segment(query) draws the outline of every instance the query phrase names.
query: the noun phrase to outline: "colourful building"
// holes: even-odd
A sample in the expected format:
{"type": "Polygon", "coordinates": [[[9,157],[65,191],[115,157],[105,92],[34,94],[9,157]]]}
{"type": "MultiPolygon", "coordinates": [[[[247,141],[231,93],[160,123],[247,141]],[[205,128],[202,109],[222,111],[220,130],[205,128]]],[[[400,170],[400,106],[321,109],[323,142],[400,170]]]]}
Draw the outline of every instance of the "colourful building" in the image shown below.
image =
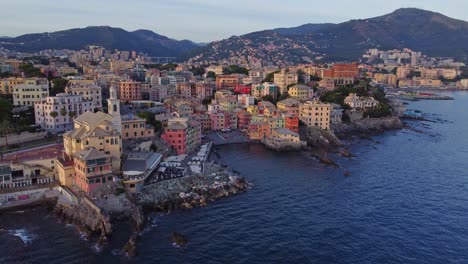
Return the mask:
{"type": "Polygon", "coordinates": [[[285,114],[287,115],[283,115],[283,117],[285,121],[285,128],[286,128],[294,132],[298,133],[299,131],[299,120],[298,116],[293,115],[289,115],[285,114]]]}
{"type": "Polygon", "coordinates": [[[277,109],[286,114],[297,116],[299,116],[299,108],[300,102],[296,100],[291,98],[287,98],[287,99],[280,101],[277,104],[277,109]]]}
{"type": "Polygon", "coordinates": [[[270,124],[267,122],[251,122],[248,127],[249,138],[253,140],[259,140],[264,139],[270,137],[271,133],[270,124]]]}
{"type": "Polygon", "coordinates": [[[141,91],[142,87],[142,83],[140,82],[128,81],[122,81],[118,83],[117,82],[118,88],[118,96],[122,102],[123,101],[142,100],[142,93],[141,91]]]}
{"type": "Polygon", "coordinates": [[[83,191],[89,194],[95,190],[100,186],[108,182],[113,182],[114,178],[112,174],[112,170],[111,159],[110,155],[104,153],[104,152],[96,150],[95,148],[88,148],[74,153],[73,158],[75,174],[75,185],[83,191]]]}
{"type": "Polygon", "coordinates": [[[293,85],[295,86],[290,87],[288,91],[288,93],[291,97],[292,98],[299,101],[303,101],[311,99],[313,97],[314,93],[313,89],[305,85],[293,85]]]}
{"type": "Polygon", "coordinates": [[[237,113],[238,127],[240,129],[242,129],[247,128],[251,121],[251,119],[252,115],[247,111],[246,110],[242,110],[237,113]]]}
{"type": "Polygon", "coordinates": [[[154,137],[154,128],[150,125],[146,125],[146,120],[138,117],[131,114],[121,115],[122,125],[122,139],[133,139],[150,138],[154,137]]]}
{"type": "Polygon", "coordinates": [[[187,154],[193,152],[200,146],[201,142],[201,124],[193,120],[190,121],[186,118],[174,118],[168,121],[168,127],[164,131],[164,132],[160,137],[175,150],[179,155],[183,154],[187,154]]]}
{"type": "Polygon", "coordinates": [[[323,103],[319,101],[308,101],[300,106],[300,114],[299,118],[306,126],[310,127],[314,127],[325,130],[329,130],[330,128],[331,116],[331,112],[332,108],[331,104],[323,103]]]}

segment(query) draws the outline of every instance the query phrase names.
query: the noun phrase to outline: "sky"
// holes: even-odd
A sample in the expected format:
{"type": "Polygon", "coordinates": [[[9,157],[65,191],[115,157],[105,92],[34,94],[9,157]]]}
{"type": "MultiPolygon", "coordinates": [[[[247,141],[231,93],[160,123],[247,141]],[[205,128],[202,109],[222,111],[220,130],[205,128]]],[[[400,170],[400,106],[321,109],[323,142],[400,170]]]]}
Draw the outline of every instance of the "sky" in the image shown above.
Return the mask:
{"type": "Polygon", "coordinates": [[[147,29],[174,39],[187,39],[197,42],[205,42],[224,39],[234,35],[240,35],[255,31],[280,27],[290,27],[297,26],[307,23],[338,23],[347,21],[351,19],[362,19],[386,14],[403,7],[415,7],[442,13],[451,17],[468,21],[468,0],[393,0],[389,1],[379,0],[328,0],[324,1],[304,0],[72,0],[2,0],[0,16],[0,36],[16,36],[29,33],[51,32],[65,29],[104,25],[121,28],[131,31],[138,29],[147,29]]]}

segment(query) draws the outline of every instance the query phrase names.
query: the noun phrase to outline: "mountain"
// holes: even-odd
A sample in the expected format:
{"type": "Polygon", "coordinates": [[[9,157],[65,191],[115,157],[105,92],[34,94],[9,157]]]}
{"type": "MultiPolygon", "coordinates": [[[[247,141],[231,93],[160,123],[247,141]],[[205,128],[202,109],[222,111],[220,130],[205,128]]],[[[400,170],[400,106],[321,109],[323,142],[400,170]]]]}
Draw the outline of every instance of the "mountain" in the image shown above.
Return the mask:
{"type": "Polygon", "coordinates": [[[307,24],[293,28],[283,28],[261,31],[213,42],[204,47],[196,49],[184,55],[186,59],[193,61],[221,61],[234,58],[239,62],[251,61],[257,59],[275,64],[307,62],[318,56],[323,56],[326,61],[341,60],[357,60],[367,49],[374,48],[384,49],[407,48],[419,51],[431,56],[445,56],[461,58],[466,58],[468,54],[468,22],[451,18],[438,13],[414,8],[403,8],[383,16],[366,19],[359,19],[337,24],[307,24]]]}
{"type": "Polygon", "coordinates": [[[0,46],[13,50],[24,52],[36,52],[48,49],[67,49],[78,50],[90,45],[96,45],[105,47],[107,49],[115,49],[131,51],[133,50],[146,53],[152,56],[171,57],[175,57],[194,48],[199,46],[191,41],[185,40],[179,41],[160,35],[148,30],[138,30],[131,32],[118,28],[114,28],[106,26],[91,26],[84,28],[79,28],[49,33],[28,34],[12,38],[0,38],[0,46]]]}

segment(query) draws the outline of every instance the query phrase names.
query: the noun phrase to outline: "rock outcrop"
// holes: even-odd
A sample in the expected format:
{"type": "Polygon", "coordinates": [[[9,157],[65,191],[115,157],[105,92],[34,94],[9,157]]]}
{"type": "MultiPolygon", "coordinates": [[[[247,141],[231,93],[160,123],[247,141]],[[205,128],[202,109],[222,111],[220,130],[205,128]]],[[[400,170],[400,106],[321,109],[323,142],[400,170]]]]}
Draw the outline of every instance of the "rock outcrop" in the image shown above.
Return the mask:
{"type": "Polygon", "coordinates": [[[62,221],[71,223],[75,224],[78,228],[84,232],[89,235],[98,235],[101,237],[98,241],[106,241],[105,236],[106,237],[112,233],[112,226],[110,222],[110,217],[104,214],[99,210],[91,206],[87,203],[82,200],[80,200],[77,205],[71,205],[57,204],[54,208],[55,213],[62,221]]]}
{"type": "Polygon", "coordinates": [[[163,212],[171,212],[180,209],[190,209],[194,207],[204,206],[210,201],[214,201],[232,195],[240,193],[248,189],[250,185],[245,178],[237,176],[220,165],[212,163],[205,163],[205,173],[202,175],[197,175],[180,178],[149,185],[144,188],[142,193],[137,196],[137,203],[148,209],[163,212]]]}
{"type": "Polygon", "coordinates": [[[308,147],[315,147],[327,149],[333,147],[337,147],[342,146],[342,145],[341,141],[337,138],[333,132],[329,130],[323,130],[316,128],[312,127],[307,129],[306,139],[308,147]]]}
{"type": "Polygon", "coordinates": [[[382,132],[386,130],[399,129],[403,128],[404,126],[400,119],[397,117],[386,117],[384,118],[365,118],[350,124],[333,124],[332,128],[335,134],[344,137],[351,134],[365,134],[378,132],[382,132]]]}

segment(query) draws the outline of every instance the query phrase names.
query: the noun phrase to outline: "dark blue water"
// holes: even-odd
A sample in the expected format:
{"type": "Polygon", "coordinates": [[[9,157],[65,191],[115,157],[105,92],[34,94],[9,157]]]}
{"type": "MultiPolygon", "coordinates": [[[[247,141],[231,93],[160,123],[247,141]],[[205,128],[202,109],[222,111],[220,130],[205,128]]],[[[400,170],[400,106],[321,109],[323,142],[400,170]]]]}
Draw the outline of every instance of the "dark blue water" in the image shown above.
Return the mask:
{"type": "Polygon", "coordinates": [[[436,122],[411,122],[412,129],[389,132],[355,144],[350,150],[358,157],[353,159],[337,158],[339,164],[352,174],[344,178],[342,170],[325,167],[305,153],[275,153],[257,145],[236,145],[219,148],[221,161],[244,175],[256,185],[248,192],[213,203],[203,208],[153,218],[156,224],[144,234],[140,243],[139,256],[131,259],[112,254],[112,250],[123,246],[124,239],[117,238],[100,253],[94,250],[91,243],[80,240],[76,230],[60,225],[42,209],[17,215],[5,214],[0,216],[0,226],[9,230],[23,228],[36,235],[28,245],[6,232],[0,233],[0,263],[46,263],[74,263],[132,262],[137,263],[468,263],[468,110],[468,92],[449,93],[456,101],[424,101],[411,103],[411,107],[422,111],[436,122]],[[184,248],[172,247],[170,236],[174,230],[187,236],[190,243],[184,248]]]}

